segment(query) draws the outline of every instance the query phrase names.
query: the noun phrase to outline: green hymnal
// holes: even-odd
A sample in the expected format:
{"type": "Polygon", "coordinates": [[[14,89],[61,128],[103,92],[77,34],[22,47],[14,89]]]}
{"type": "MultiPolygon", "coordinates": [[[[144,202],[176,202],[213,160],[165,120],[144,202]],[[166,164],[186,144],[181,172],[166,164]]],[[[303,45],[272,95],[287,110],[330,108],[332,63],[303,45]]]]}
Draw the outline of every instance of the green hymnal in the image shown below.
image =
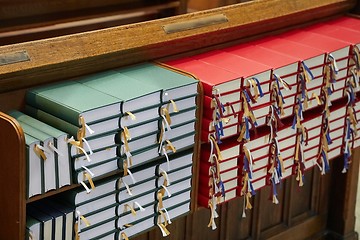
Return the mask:
{"type": "Polygon", "coordinates": [[[43,180],[44,182],[43,176],[41,173],[43,170],[44,165],[43,164],[43,159],[41,159],[41,156],[36,152],[42,150],[37,147],[40,145],[40,140],[37,139],[25,133],[26,155],[27,177],[27,186],[26,190],[27,194],[27,198],[29,198],[36,195],[41,194],[44,192],[43,187],[43,180]]]}
{"type": "Polygon", "coordinates": [[[70,81],[29,89],[26,93],[26,100],[27,104],[40,109],[64,120],[74,125],[81,127],[83,124],[80,117],[83,117],[84,122],[87,124],[100,121],[120,114],[120,103],[119,99],[102,92],[96,90],[78,82],[74,81],[70,81]]]}
{"type": "Polygon", "coordinates": [[[36,119],[19,111],[12,111],[8,114],[17,119],[20,123],[24,123],[41,131],[53,137],[54,139],[54,144],[53,149],[55,149],[54,155],[57,165],[58,173],[57,172],[59,188],[64,186],[71,184],[71,172],[69,152],[69,145],[67,142],[68,134],[43,122],[36,119]]]}
{"type": "Polygon", "coordinates": [[[160,105],[160,90],[157,86],[152,84],[145,81],[140,81],[122,74],[116,71],[105,71],[107,72],[98,73],[93,75],[87,76],[83,78],[77,79],[77,81],[87,86],[110,95],[114,97],[118,98],[122,100],[122,107],[121,105],[122,113],[125,114],[129,111],[134,112],[138,111],[142,109],[160,105]]]}
{"type": "Polygon", "coordinates": [[[54,145],[54,138],[51,136],[25,123],[19,122],[25,134],[32,136],[40,141],[40,145],[37,145],[35,149],[40,156],[42,160],[44,168],[43,167],[43,172],[40,172],[41,169],[34,170],[38,173],[37,174],[44,174],[44,191],[46,192],[57,188],[57,178],[58,180],[57,171],[57,167],[56,160],[54,152],[49,146],[54,145]]]}

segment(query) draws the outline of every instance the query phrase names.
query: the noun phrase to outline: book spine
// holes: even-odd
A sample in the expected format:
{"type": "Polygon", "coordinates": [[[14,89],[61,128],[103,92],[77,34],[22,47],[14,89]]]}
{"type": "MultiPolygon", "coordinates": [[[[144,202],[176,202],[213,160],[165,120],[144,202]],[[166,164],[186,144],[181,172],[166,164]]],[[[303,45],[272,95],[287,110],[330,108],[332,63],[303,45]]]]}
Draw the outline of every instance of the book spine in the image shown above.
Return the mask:
{"type": "Polygon", "coordinates": [[[34,91],[27,91],[25,98],[26,103],[36,108],[40,109],[66,121],[76,126],[79,126],[79,120],[80,112],[79,112],[75,109],[71,108],[60,103],[55,101],[52,101],[41,95],[41,94],[34,91]]]}
{"type": "Polygon", "coordinates": [[[29,105],[25,105],[25,112],[31,116],[51,126],[69,134],[70,135],[76,137],[79,129],[78,125],[74,125],[64,120],[46,112],[29,105]]]}

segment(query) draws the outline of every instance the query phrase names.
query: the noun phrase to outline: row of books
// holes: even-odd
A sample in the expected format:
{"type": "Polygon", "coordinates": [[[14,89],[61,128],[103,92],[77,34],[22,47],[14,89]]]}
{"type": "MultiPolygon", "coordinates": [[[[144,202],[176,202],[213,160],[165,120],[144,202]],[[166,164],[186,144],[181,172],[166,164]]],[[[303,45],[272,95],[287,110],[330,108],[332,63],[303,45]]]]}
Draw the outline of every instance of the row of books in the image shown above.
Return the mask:
{"type": "Polygon", "coordinates": [[[190,211],[190,204],[192,173],[192,161],[193,155],[192,151],[184,151],[186,152],[173,154],[168,162],[165,157],[157,162],[150,162],[142,167],[138,168],[134,168],[132,175],[128,175],[121,178],[113,177],[102,180],[93,191],[89,194],[84,190],[79,190],[71,192],[68,200],[74,202],[77,219],[75,224],[79,226],[76,233],[80,239],[125,239],[150,229],[155,226],[159,227],[164,237],[170,234],[167,227],[171,222],[171,220],[187,213],[190,211]]]}
{"type": "Polygon", "coordinates": [[[358,145],[356,141],[357,119],[356,94],[359,90],[360,60],[359,50],[360,42],[360,20],[349,17],[342,17],[325,23],[321,23],[219,50],[214,50],[193,56],[167,61],[168,65],[193,74],[199,78],[204,90],[202,127],[201,132],[202,139],[199,180],[199,194],[198,203],[211,209],[211,226],[215,229],[216,205],[238,196],[244,196],[244,209],[252,208],[250,199],[260,187],[269,186],[273,193],[273,202],[277,203],[277,188],[283,178],[295,175],[300,187],[304,184],[304,172],[316,165],[324,175],[329,169],[329,160],[343,153],[344,159],[343,173],[347,171],[352,148],[358,145]]]}
{"type": "Polygon", "coordinates": [[[126,170],[125,175],[133,167],[139,166],[160,156],[166,155],[193,146],[196,120],[196,101],[198,81],[185,74],[167,69],[151,62],[125,68],[103,72],[59,83],[43,86],[28,90],[26,94],[26,101],[25,114],[14,111],[10,114],[19,120],[27,136],[28,162],[28,198],[73,183],[81,183],[88,192],[94,187],[93,178],[100,177],[120,169],[126,170]],[[29,129],[28,124],[38,131],[29,129]]]}
{"type": "Polygon", "coordinates": [[[74,215],[75,217],[74,207],[69,204],[65,202],[61,202],[53,199],[46,199],[27,205],[26,228],[26,239],[38,240],[43,239],[47,239],[62,240],[64,239],[69,240],[73,239],[74,227],[74,215]]]}
{"type": "Polygon", "coordinates": [[[351,149],[359,145],[357,130],[360,111],[358,104],[360,61],[360,20],[345,17],[265,38],[252,42],[167,62],[163,65],[147,63],[83,77],[69,81],[31,89],[27,92],[25,112],[39,120],[58,129],[59,133],[45,131],[45,127],[31,126],[20,112],[11,113],[24,128],[28,153],[28,197],[61,187],[59,176],[69,168],[68,179],[80,184],[85,188],[67,192],[75,208],[76,237],[83,239],[125,239],[158,225],[164,237],[169,234],[167,227],[172,218],[188,212],[190,204],[191,178],[196,116],[197,81],[192,76],[198,77],[204,91],[200,131],[202,142],[199,169],[199,183],[198,204],[212,209],[210,225],[214,230],[217,204],[244,195],[244,209],[251,209],[251,198],[258,189],[269,185],[273,194],[273,202],[277,203],[277,189],[284,178],[294,175],[300,186],[304,185],[304,171],[317,166],[323,175],[329,171],[329,160],[342,154],[344,158],[344,173],[350,165],[351,149]],[[59,165],[61,146],[68,155],[66,167],[59,165]],[[52,168],[47,165],[45,158],[54,159],[52,168]],[[123,177],[110,173],[123,169],[123,177]],[[32,165],[30,159],[36,159],[39,163],[32,165]]]}
{"type": "Polygon", "coordinates": [[[357,74],[359,65],[358,55],[360,38],[354,29],[350,30],[342,26],[341,22],[351,22],[347,25],[356,25],[357,19],[345,18],[339,20],[295,30],[278,35],[264,38],[252,42],[166,62],[169,65],[191,73],[198,77],[201,81],[204,89],[204,117],[202,121],[202,141],[209,142],[209,134],[215,134],[216,139],[222,139],[240,134],[246,117],[250,128],[254,125],[264,125],[269,114],[270,104],[275,107],[280,118],[293,117],[296,106],[301,103],[304,109],[310,109],[315,107],[319,104],[324,104],[346,96],[347,79],[357,74]],[[249,113],[244,113],[244,109],[249,109],[249,113]]]}
{"type": "MultiPolygon", "coordinates": [[[[67,191],[60,195],[75,208],[72,238],[81,239],[125,239],[156,226],[160,228],[165,237],[170,234],[167,228],[172,219],[189,212],[192,175],[192,162],[195,139],[197,89],[198,81],[189,75],[152,63],[146,63],[138,65],[101,73],[27,90],[25,112],[13,111],[8,113],[18,120],[25,133],[28,152],[27,161],[28,175],[27,182],[28,198],[64,186],[58,183],[61,176],[67,175],[67,184],[79,183],[81,187],[67,191]],[[53,157],[50,159],[47,139],[53,142],[53,157]],[[52,179],[56,184],[51,188],[47,187],[52,179]],[[47,138],[41,136],[39,132],[47,132],[47,138]]],[[[33,239],[48,239],[39,237],[33,239]]]]}
{"type": "Polygon", "coordinates": [[[20,124],[24,132],[26,148],[26,166],[27,198],[66,186],[71,184],[72,174],[70,163],[69,147],[67,141],[69,134],[19,111],[14,110],[8,113],[8,114],[16,119],[20,124]]]}

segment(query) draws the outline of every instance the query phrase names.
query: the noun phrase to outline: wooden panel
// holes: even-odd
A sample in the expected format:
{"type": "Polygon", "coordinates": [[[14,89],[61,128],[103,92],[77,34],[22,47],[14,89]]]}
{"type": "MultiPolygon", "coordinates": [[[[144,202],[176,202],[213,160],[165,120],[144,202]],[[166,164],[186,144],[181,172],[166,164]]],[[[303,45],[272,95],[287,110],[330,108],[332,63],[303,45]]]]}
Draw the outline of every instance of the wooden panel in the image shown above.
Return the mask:
{"type": "Polygon", "coordinates": [[[340,156],[336,161],[332,161],[332,178],[330,182],[329,200],[329,209],[332,209],[329,212],[329,227],[334,236],[340,235],[347,236],[346,239],[356,239],[358,238],[353,230],[355,225],[355,215],[354,211],[356,202],[357,188],[357,181],[359,173],[360,152],[360,148],[353,151],[351,166],[349,170],[346,174],[341,173],[343,166],[343,160],[340,156]]]}
{"type": "Polygon", "coordinates": [[[284,206],[285,198],[285,191],[290,191],[289,185],[286,180],[281,185],[278,191],[278,196],[279,204],[272,204],[272,195],[271,191],[270,186],[263,189],[258,195],[261,195],[261,201],[259,211],[261,214],[259,229],[261,232],[281,224],[283,224],[284,219],[283,219],[285,204],[284,206]]]}
{"type": "Polygon", "coordinates": [[[253,217],[252,218],[252,213],[251,211],[247,211],[246,218],[243,218],[242,214],[243,210],[244,202],[244,198],[237,198],[227,203],[229,204],[228,205],[227,210],[227,215],[225,220],[223,220],[228,227],[226,229],[225,235],[227,240],[236,239],[244,239],[248,238],[251,234],[251,224],[253,217]]]}
{"type": "Polygon", "coordinates": [[[312,189],[314,184],[313,183],[313,170],[312,170],[305,172],[305,177],[304,186],[300,187],[299,188],[298,183],[297,181],[293,181],[293,185],[291,195],[292,195],[291,202],[291,210],[290,208],[291,213],[290,218],[294,218],[298,216],[311,210],[312,189]]]}
{"type": "Polygon", "coordinates": [[[1,170],[0,199],[1,209],[0,214],[1,236],[16,236],[17,239],[24,239],[25,235],[25,218],[26,214],[25,197],[25,186],[26,168],[24,158],[25,160],[25,147],[23,131],[16,121],[12,118],[0,112],[0,129],[1,135],[0,139],[1,165],[2,172],[1,170]]]}
{"type": "MultiPolygon", "coordinates": [[[[204,208],[200,208],[194,212],[192,216],[192,228],[190,240],[204,239],[213,240],[220,239],[220,233],[222,229],[220,228],[219,223],[219,219],[216,220],[218,227],[217,229],[213,231],[209,228],[207,227],[210,217],[210,211],[204,208]]],[[[222,207],[221,205],[218,209],[218,212],[221,218],[222,215],[222,207]]]]}

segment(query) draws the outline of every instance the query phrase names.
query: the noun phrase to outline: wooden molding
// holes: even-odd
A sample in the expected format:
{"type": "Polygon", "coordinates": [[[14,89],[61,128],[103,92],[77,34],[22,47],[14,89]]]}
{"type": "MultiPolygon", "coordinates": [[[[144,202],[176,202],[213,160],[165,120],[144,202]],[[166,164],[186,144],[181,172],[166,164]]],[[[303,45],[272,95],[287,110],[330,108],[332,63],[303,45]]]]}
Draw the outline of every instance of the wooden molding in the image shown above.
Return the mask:
{"type": "Polygon", "coordinates": [[[25,50],[30,57],[29,61],[0,66],[0,92],[27,87],[52,81],[61,80],[81,75],[168,56],[179,53],[210,46],[233,40],[255,35],[260,33],[320,19],[334,15],[344,13],[354,7],[356,0],[316,0],[312,1],[302,0],[269,0],[265,1],[256,1],[233,5],[211,10],[186,14],[168,18],[133,24],[101,30],[11,45],[0,47],[0,54],[4,55],[25,50]],[[192,20],[200,20],[218,14],[224,14],[229,21],[226,22],[169,34],[162,29],[164,25],[192,20]]]}
{"type": "Polygon", "coordinates": [[[0,202],[1,206],[3,206],[0,212],[1,236],[16,236],[16,239],[25,239],[25,228],[26,210],[25,187],[26,177],[25,150],[25,141],[22,129],[15,119],[1,112],[0,113],[0,131],[2,132],[2,136],[0,139],[1,165],[3,169],[1,179],[4,180],[0,186],[0,191],[2,195],[0,202]]]}

